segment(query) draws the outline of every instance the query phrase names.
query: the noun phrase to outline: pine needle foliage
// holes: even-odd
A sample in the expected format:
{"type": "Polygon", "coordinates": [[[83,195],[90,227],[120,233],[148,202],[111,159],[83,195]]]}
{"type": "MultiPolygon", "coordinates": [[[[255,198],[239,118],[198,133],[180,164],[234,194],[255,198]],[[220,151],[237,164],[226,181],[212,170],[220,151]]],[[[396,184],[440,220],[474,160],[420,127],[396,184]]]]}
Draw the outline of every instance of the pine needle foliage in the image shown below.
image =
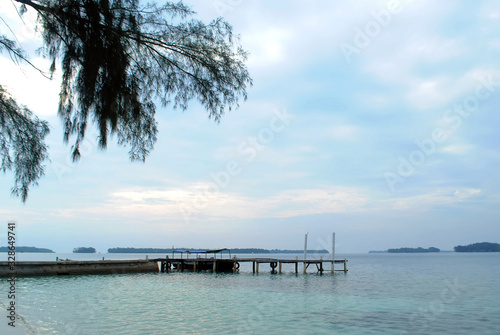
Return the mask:
{"type": "Polygon", "coordinates": [[[24,106],[19,106],[15,101],[1,85],[0,88],[0,170],[5,171],[13,169],[15,173],[15,184],[12,189],[12,195],[20,197],[24,203],[28,196],[29,187],[36,185],[38,180],[44,173],[44,167],[42,163],[48,159],[48,148],[44,141],[49,132],[49,127],[47,122],[39,120],[31,111],[24,106]]]}
{"type": "MultiPolygon", "coordinates": [[[[50,73],[54,72],[57,64],[61,65],[62,79],[58,112],[64,127],[63,139],[66,143],[74,140],[71,151],[74,162],[80,158],[80,147],[90,122],[98,129],[98,142],[101,149],[107,148],[109,136],[115,135],[118,143],[129,148],[130,160],[144,161],[157,140],[157,123],[155,117],[158,104],[186,110],[190,101],[197,100],[207,110],[209,117],[218,122],[224,113],[238,106],[239,100],[247,98],[246,88],[253,84],[245,64],[247,53],[240,45],[238,36],[233,35],[232,27],[220,17],[207,24],[192,18],[195,13],[183,3],[167,2],[163,5],[133,0],[13,0],[20,4],[19,14],[32,10],[37,11],[39,31],[43,39],[43,54],[51,60],[50,73]]],[[[0,35],[0,47],[6,49],[15,60],[25,60],[25,53],[13,42],[0,35]]],[[[32,116],[27,109],[16,107],[19,113],[40,127],[33,139],[43,140],[45,124],[32,116]]],[[[29,173],[25,180],[16,172],[23,186],[27,180],[33,182],[41,171],[35,170],[29,173]]],[[[46,158],[46,148],[42,142],[38,147],[32,147],[40,152],[32,158],[46,158]]],[[[20,187],[18,192],[23,196],[25,188],[20,187]]]]}
{"type": "Polygon", "coordinates": [[[73,160],[80,158],[79,146],[85,135],[89,119],[95,123],[98,130],[100,148],[106,148],[109,134],[116,134],[119,144],[130,146],[130,159],[144,161],[157,139],[156,107],[155,100],[164,105],[173,104],[174,108],[187,109],[189,100],[196,99],[207,109],[210,117],[218,121],[225,111],[237,105],[240,97],[247,98],[246,87],[252,83],[244,62],[247,55],[232,32],[232,27],[220,18],[208,24],[190,18],[195,13],[181,2],[159,6],[155,3],[142,5],[136,0],[15,0],[37,11],[46,54],[52,61],[51,70],[55,69],[56,60],[60,57],[63,77],[60,95],[59,114],[65,127],[64,140],[68,141],[73,134],[77,137],[72,149],[73,160]]]}

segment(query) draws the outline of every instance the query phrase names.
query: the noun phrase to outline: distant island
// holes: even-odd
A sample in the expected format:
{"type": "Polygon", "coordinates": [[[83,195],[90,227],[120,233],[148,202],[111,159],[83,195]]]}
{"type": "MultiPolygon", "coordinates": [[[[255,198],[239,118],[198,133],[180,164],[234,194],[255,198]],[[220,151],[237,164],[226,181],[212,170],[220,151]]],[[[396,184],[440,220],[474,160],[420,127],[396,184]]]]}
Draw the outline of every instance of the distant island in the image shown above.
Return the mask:
{"type": "Polygon", "coordinates": [[[81,247],[77,248],[74,248],[73,253],[96,253],[96,249],[92,247],[81,247]]]}
{"type": "MultiPolygon", "coordinates": [[[[256,253],[261,254],[274,254],[303,253],[303,250],[289,250],[273,249],[247,248],[235,248],[229,250],[233,253],[248,254],[256,253]]],[[[166,248],[133,248],[129,247],[125,248],[118,247],[116,248],[109,248],[108,253],[172,253],[172,248],[164,249],[166,248]]],[[[322,248],[322,250],[308,250],[307,253],[317,253],[326,254],[330,252],[322,248]]],[[[176,249],[189,250],[201,250],[194,248],[176,248],[176,249]]]]}
{"type": "Polygon", "coordinates": [[[482,243],[475,243],[465,246],[460,246],[462,245],[456,246],[454,248],[455,252],[500,252],[500,244],[496,243],[484,242],[480,242],[482,243]]]}
{"type": "Polygon", "coordinates": [[[171,248],[167,249],[159,248],[129,248],[131,247],[124,248],[119,247],[115,248],[110,248],[108,249],[108,253],[166,253],[173,252],[171,248]]]}
{"type": "MultiPolygon", "coordinates": [[[[51,249],[32,247],[24,246],[16,246],[15,250],[16,252],[25,253],[54,253],[54,251],[50,250],[51,249]]],[[[8,247],[4,246],[6,247],[0,247],[0,252],[8,252],[10,251],[8,247]]]]}
{"type": "MultiPolygon", "coordinates": [[[[255,253],[264,254],[270,253],[268,254],[299,254],[304,252],[304,250],[299,250],[277,249],[271,249],[247,248],[235,248],[230,250],[233,253],[251,254],[255,253]]],[[[307,250],[307,253],[316,254],[328,254],[329,252],[328,250],[322,249],[320,250],[307,250]]]]}
{"type": "Polygon", "coordinates": [[[401,248],[393,249],[388,249],[387,252],[390,253],[423,253],[440,252],[440,249],[435,247],[430,247],[426,249],[421,247],[416,248],[412,248],[405,247],[401,248]]]}

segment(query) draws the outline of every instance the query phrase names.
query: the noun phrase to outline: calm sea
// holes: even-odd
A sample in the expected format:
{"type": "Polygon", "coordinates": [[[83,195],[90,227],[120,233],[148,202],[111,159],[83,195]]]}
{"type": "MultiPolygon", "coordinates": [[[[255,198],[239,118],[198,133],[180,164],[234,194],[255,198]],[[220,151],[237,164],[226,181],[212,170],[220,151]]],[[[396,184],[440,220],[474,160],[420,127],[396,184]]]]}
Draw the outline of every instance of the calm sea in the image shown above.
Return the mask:
{"type": "MultiPolygon", "coordinates": [[[[268,334],[500,334],[500,253],[471,254],[442,253],[438,254],[361,254],[339,255],[335,258],[347,258],[349,272],[318,275],[310,268],[308,274],[293,274],[294,265],[284,265],[285,274],[271,274],[267,265],[261,264],[260,274],[252,274],[251,265],[242,266],[238,274],[186,273],[47,277],[31,278],[18,278],[16,286],[18,311],[29,326],[29,332],[36,334],[268,334]]],[[[98,259],[104,255],[60,254],[18,254],[21,260],[55,260],[56,256],[74,259],[98,259]]],[[[6,279],[0,279],[0,301],[4,306],[8,301],[6,279]]],[[[105,258],[145,258],[145,255],[122,255],[110,254],[105,258]]],[[[296,255],[278,255],[292,257],[296,255]]]]}

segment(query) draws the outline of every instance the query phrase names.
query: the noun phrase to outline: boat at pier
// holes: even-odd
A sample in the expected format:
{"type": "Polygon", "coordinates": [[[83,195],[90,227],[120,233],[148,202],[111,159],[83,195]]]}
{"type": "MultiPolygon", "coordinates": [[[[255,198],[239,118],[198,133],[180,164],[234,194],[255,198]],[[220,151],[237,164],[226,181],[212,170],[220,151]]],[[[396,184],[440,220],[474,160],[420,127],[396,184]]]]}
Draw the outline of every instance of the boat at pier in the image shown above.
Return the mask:
{"type": "Polygon", "coordinates": [[[225,248],[220,249],[208,249],[198,250],[178,249],[172,250],[172,259],[177,259],[178,261],[171,262],[174,270],[181,271],[204,271],[227,272],[234,272],[239,266],[231,257],[231,253],[229,249],[225,248]],[[227,258],[223,258],[224,252],[227,252],[227,258]],[[180,254],[180,258],[175,256],[180,254]],[[196,257],[190,258],[190,255],[196,257]]]}

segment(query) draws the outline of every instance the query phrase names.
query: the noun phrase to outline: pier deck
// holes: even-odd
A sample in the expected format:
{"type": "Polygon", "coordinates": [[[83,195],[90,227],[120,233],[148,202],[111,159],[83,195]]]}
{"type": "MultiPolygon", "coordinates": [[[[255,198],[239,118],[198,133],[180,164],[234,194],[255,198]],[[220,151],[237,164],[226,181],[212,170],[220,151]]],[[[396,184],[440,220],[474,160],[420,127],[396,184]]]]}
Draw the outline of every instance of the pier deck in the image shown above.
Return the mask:
{"type": "Polygon", "coordinates": [[[184,270],[195,271],[210,270],[214,272],[236,272],[239,268],[241,263],[252,263],[252,269],[253,273],[259,273],[260,264],[269,264],[272,273],[277,272],[281,274],[283,269],[283,264],[293,264],[295,274],[299,273],[299,264],[303,264],[302,271],[305,274],[310,265],[315,265],[317,272],[322,273],[328,271],[333,274],[336,271],[347,272],[347,259],[337,260],[315,259],[303,260],[305,259],[287,259],[265,258],[228,258],[224,259],[210,258],[167,258],[160,258],[150,259],[160,263],[160,272],[179,271],[186,271],[184,270]],[[336,270],[334,264],[343,264],[342,269],[336,270]],[[328,269],[324,267],[325,263],[330,265],[328,269]]]}

